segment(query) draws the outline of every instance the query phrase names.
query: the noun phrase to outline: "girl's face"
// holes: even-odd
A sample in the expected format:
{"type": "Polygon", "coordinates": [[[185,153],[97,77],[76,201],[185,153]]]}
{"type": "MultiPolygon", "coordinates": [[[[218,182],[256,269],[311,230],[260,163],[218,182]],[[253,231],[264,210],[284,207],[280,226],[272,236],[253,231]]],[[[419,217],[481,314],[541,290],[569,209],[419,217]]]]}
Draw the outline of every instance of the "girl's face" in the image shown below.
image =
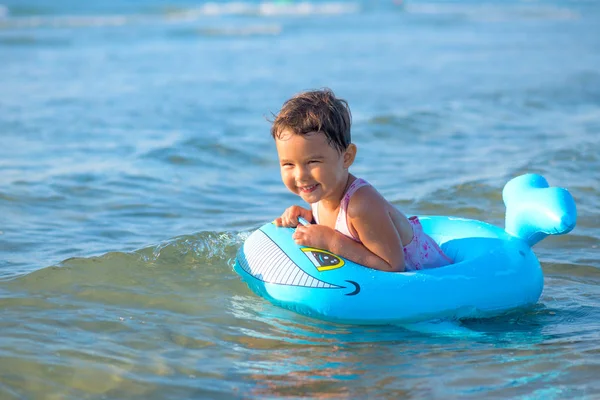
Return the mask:
{"type": "Polygon", "coordinates": [[[348,167],[352,164],[356,150],[356,146],[352,144],[342,153],[330,145],[324,133],[316,132],[303,135],[299,135],[285,129],[276,140],[276,145],[279,158],[282,180],[288,189],[299,196],[308,203],[314,203],[322,200],[339,202],[346,187],[348,176],[348,167]]]}

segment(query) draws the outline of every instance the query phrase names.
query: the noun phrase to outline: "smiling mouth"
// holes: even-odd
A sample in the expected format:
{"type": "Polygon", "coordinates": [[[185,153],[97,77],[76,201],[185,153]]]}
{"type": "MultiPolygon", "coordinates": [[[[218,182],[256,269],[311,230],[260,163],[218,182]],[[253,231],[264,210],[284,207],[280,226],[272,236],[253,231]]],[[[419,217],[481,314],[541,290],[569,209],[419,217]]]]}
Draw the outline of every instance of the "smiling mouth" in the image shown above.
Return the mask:
{"type": "Polygon", "coordinates": [[[318,184],[314,184],[316,185],[302,186],[298,186],[299,190],[303,193],[310,193],[314,191],[318,186],[318,184]]]}

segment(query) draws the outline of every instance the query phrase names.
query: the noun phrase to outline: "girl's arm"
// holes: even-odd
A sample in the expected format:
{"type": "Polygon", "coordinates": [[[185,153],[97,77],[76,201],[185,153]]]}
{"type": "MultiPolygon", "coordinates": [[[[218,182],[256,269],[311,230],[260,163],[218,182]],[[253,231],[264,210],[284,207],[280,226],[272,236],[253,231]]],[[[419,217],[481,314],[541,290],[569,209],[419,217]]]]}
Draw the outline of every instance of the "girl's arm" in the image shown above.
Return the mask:
{"type": "Polygon", "coordinates": [[[298,226],[293,236],[297,244],[326,250],[369,268],[385,271],[401,272],[405,270],[404,255],[402,242],[399,234],[388,211],[389,203],[374,190],[358,190],[352,198],[348,211],[348,219],[362,243],[359,243],[327,226],[320,225],[298,226]]]}
{"type": "MultiPolygon", "coordinates": [[[[381,260],[391,271],[405,271],[404,249],[400,235],[393,221],[390,209],[391,205],[373,188],[366,188],[363,190],[358,190],[351,199],[347,212],[348,222],[349,227],[354,228],[365,249],[381,260]]],[[[381,269],[370,265],[366,265],[372,268],[381,269]]]]}
{"type": "Polygon", "coordinates": [[[295,242],[300,245],[318,248],[331,252],[356,263],[373,269],[392,272],[400,272],[404,271],[403,253],[402,254],[402,262],[394,262],[391,258],[388,261],[371,250],[364,245],[355,241],[339,232],[327,226],[313,224],[308,226],[297,225],[296,231],[293,235],[295,242]]]}
{"type": "Polygon", "coordinates": [[[331,240],[327,250],[342,257],[359,264],[377,270],[392,272],[404,272],[404,261],[403,252],[401,262],[395,262],[393,258],[384,253],[382,257],[363,244],[357,242],[335,230],[335,234],[331,240]]]}

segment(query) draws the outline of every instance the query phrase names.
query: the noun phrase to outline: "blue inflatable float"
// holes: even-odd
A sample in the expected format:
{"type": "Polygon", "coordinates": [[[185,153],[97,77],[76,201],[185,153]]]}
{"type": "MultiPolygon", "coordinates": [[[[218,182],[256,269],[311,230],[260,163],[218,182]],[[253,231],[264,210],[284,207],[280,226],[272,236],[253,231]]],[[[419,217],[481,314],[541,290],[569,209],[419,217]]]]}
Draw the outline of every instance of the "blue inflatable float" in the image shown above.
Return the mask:
{"type": "Polygon", "coordinates": [[[323,250],[298,246],[292,238],[293,228],[280,228],[271,223],[266,224],[250,235],[237,253],[235,269],[252,290],[275,304],[308,316],[341,323],[372,324],[408,323],[421,321],[495,316],[517,308],[533,305],[539,300],[543,287],[543,275],[540,264],[530,247],[547,236],[567,233],[574,228],[576,221],[576,207],[573,199],[567,190],[550,186],[541,175],[528,174],[514,178],[504,186],[503,197],[506,207],[506,221],[504,229],[479,221],[460,218],[437,216],[418,216],[424,229],[453,260],[453,264],[445,267],[414,272],[382,272],[359,265],[323,250]]]}

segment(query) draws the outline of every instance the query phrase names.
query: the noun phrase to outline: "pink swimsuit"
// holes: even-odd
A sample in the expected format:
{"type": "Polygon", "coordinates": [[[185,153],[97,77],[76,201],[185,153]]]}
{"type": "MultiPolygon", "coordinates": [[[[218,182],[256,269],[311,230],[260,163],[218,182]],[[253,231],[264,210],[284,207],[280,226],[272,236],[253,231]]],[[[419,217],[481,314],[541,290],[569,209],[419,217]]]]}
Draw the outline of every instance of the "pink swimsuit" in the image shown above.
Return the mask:
{"type": "MultiPolygon", "coordinates": [[[[405,271],[411,271],[441,267],[451,264],[452,260],[445,255],[437,243],[429,236],[424,232],[418,217],[414,216],[409,218],[409,222],[413,229],[413,238],[411,242],[404,247],[405,271]]],[[[349,187],[341,200],[340,209],[337,218],[335,228],[336,230],[360,243],[360,239],[356,237],[350,232],[347,221],[347,209],[351,196],[359,189],[364,186],[369,186],[369,183],[362,179],[358,178],[349,187]]],[[[318,203],[312,203],[311,208],[315,222],[318,224],[318,203]]]]}

